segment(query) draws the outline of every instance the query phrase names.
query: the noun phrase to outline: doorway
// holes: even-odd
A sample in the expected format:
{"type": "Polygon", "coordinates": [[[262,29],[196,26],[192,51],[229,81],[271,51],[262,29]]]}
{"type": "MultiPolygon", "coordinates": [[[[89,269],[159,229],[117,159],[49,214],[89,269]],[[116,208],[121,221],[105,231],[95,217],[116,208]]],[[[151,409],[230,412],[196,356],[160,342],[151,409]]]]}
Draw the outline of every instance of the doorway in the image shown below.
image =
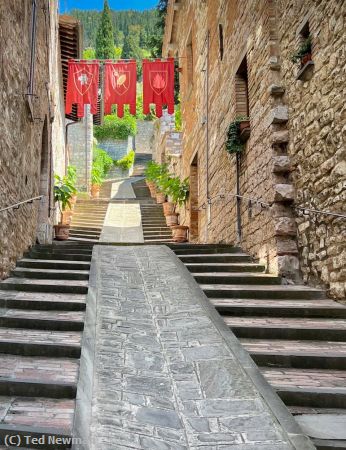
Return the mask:
{"type": "Polygon", "coordinates": [[[198,154],[197,152],[190,166],[190,193],[189,198],[190,220],[190,240],[193,242],[199,242],[199,211],[198,207],[199,203],[199,194],[198,171],[198,154]]]}

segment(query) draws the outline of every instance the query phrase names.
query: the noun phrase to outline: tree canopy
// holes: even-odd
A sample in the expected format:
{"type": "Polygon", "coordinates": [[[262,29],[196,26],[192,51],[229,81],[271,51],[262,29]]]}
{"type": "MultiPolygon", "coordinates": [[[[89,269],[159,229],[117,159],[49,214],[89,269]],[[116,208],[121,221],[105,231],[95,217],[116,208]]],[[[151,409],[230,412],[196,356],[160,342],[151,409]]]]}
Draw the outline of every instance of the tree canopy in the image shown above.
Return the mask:
{"type": "Polygon", "coordinates": [[[103,12],[101,17],[101,21],[97,31],[96,42],[96,59],[111,59],[115,58],[114,34],[111,14],[110,9],[108,4],[108,0],[105,0],[103,12]]]}

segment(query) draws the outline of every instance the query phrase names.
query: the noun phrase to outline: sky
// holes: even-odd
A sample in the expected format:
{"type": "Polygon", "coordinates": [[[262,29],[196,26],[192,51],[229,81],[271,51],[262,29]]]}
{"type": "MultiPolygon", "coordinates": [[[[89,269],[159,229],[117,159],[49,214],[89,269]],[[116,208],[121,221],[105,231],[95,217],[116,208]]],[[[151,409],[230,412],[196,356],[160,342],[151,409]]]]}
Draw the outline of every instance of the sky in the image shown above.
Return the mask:
{"type": "MultiPolygon", "coordinates": [[[[127,9],[143,10],[152,8],[156,6],[159,0],[109,0],[109,4],[111,9],[118,10],[129,10],[127,9]]],[[[83,9],[90,9],[103,10],[103,0],[60,0],[60,12],[64,13],[74,8],[83,9]]]]}

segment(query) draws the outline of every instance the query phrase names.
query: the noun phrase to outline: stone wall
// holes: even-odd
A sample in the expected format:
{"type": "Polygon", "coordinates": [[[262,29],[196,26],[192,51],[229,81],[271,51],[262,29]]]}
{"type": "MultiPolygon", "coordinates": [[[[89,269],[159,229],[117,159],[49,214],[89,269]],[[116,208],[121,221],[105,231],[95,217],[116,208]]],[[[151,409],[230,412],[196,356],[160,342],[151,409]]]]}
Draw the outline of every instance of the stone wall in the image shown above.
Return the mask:
{"type": "MultiPolygon", "coordinates": [[[[181,214],[182,221],[192,228],[194,239],[203,242],[238,243],[247,251],[266,265],[270,272],[279,273],[289,278],[301,279],[314,285],[324,284],[333,296],[340,297],[344,296],[345,276],[345,220],[318,216],[302,219],[294,206],[307,206],[339,212],[345,211],[345,156],[343,147],[345,134],[345,110],[343,104],[344,81],[341,70],[345,66],[344,25],[346,3],[335,0],[306,1],[298,0],[255,0],[251,2],[212,0],[205,2],[189,0],[185,2],[170,1],[169,5],[164,42],[164,56],[180,56],[180,78],[183,144],[183,157],[175,162],[175,172],[183,177],[189,176],[198,181],[198,186],[194,186],[193,204],[198,206],[198,213],[192,212],[189,203],[181,214]],[[229,123],[247,112],[250,120],[250,132],[240,157],[239,172],[240,205],[241,231],[237,225],[237,174],[236,156],[226,153],[225,144],[229,123]],[[313,43],[314,74],[310,81],[296,81],[298,69],[290,60],[299,43],[297,33],[309,13],[313,43]]],[[[157,154],[162,155],[165,151],[161,149],[157,154]]]]}
{"type": "Polygon", "coordinates": [[[152,149],[154,133],[154,121],[149,121],[142,120],[137,122],[137,133],[135,139],[135,145],[137,153],[152,153],[152,149]]]}
{"type": "MultiPolygon", "coordinates": [[[[131,150],[134,150],[135,144],[133,136],[128,136],[127,140],[116,140],[112,139],[104,140],[98,142],[98,146],[104,150],[115,160],[119,160],[126,156],[131,150]]],[[[112,168],[107,175],[107,179],[118,179],[126,177],[131,175],[133,170],[133,166],[129,170],[123,171],[116,167],[112,168]]]]}
{"type": "MultiPolygon", "coordinates": [[[[288,150],[294,169],[292,173],[296,192],[296,205],[307,208],[346,213],[346,108],[345,104],[346,90],[346,77],[345,73],[346,61],[345,33],[346,21],[346,2],[335,0],[312,2],[314,1],[280,0],[277,4],[282,16],[278,27],[280,46],[281,70],[286,99],[289,109],[288,129],[289,133],[288,150]],[[313,68],[306,81],[296,79],[300,69],[299,64],[292,63],[290,57],[299,45],[299,33],[308,21],[313,46],[312,51],[313,68]]],[[[298,214],[298,236],[299,254],[304,281],[316,285],[322,285],[330,289],[330,294],[337,298],[345,298],[346,274],[346,220],[323,215],[306,215],[298,214]]]]}
{"type": "Polygon", "coordinates": [[[69,156],[69,163],[77,168],[77,190],[84,192],[89,192],[91,184],[91,175],[93,152],[93,144],[94,140],[93,135],[93,119],[90,113],[90,105],[85,105],[85,117],[79,122],[68,121],[69,123],[67,131],[67,137],[69,156]]]}
{"type": "MultiPolygon", "coordinates": [[[[6,276],[15,263],[16,259],[35,243],[37,236],[42,243],[52,239],[51,231],[54,217],[49,206],[53,206],[52,195],[53,180],[52,135],[52,123],[55,119],[52,95],[52,85],[57,81],[50,77],[56,63],[50,57],[50,48],[56,49],[57,1],[37,0],[36,33],[36,50],[32,92],[28,91],[30,76],[32,1],[25,0],[1,0],[0,5],[0,100],[1,104],[0,117],[1,129],[0,152],[0,209],[36,196],[43,195],[43,201],[39,201],[0,213],[0,277],[6,276]]],[[[60,102],[58,89],[56,91],[56,101],[60,102]]],[[[63,145],[58,145],[58,151],[63,152],[63,145]]]]}

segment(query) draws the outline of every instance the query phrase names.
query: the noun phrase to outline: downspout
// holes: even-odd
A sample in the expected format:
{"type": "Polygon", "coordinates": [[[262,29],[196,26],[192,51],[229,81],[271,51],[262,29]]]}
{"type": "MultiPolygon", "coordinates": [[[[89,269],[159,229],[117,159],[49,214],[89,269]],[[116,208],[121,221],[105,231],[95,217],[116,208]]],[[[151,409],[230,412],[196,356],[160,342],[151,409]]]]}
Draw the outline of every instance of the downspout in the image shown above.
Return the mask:
{"type": "Polygon", "coordinates": [[[85,162],[86,190],[87,194],[89,191],[89,186],[88,167],[88,127],[89,111],[87,106],[85,109],[85,162]]]}
{"type": "Polygon", "coordinates": [[[206,147],[207,145],[206,152],[206,183],[207,205],[207,216],[206,237],[206,243],[208,243],[208,231],[209,225],[211,221],[211,203],[209,187],[209,148],[210,144],[209,133],[209,58],[210,36],[210,32],[208,29],[207,40],[207,56],[206,79],[206,95],[207,99],[206,110],[206,147]]]}
{"type": "Polygon", "coordinates": [[[30,96],[34,95],[34,81],[35,67],[36,45],[36,25],[37,11],[37,7],[36,0],[32,0],[32,10],[31,33],[31,48],[30,69],[28,89],[28,95],[30,96]]]}
{"type": "Polygon", "coordinates": [[[236,192],[237,196],[236,198],[237,220],[237,239],[238,243],[240,243],[242,238],[242,234],[241,213],[241,207],[240,186],[240,172],[241,160],[241,156],[240,152],[236,152],[236,192]]]}

